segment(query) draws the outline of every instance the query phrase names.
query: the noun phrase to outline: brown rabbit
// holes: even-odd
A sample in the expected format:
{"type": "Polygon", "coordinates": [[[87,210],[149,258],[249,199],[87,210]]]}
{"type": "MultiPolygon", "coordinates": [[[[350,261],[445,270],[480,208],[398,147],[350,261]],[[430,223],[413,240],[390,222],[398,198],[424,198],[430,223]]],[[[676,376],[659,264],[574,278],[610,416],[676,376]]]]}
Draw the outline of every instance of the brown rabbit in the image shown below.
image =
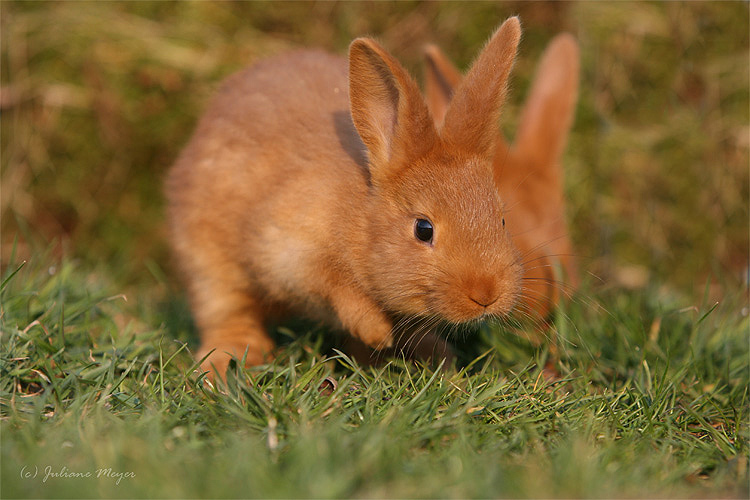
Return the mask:
{"type": "MultiPolygon", "coordinates": [[[[578,285],[577,269],[565,222],[565,206],[563,196],[563,174],[560,161],[571,125],[578,91],[579,57],[578,45],[570,34],[560,34],[549,44],[538,67],[534,82],[522,112],[514,144],[508,147],[498,128],[497,145],[494,158],[494,169],[501,196],[506,203],[508,227],[514,242],[521,254],[525,269],[522,288],[520,310],[537,319],[544,319],[558,301],[560,291],[572,292],[578,285]]],[[[435,45],[426,48],[426,91],[428,103],[437,127],[445,118],[453,92],[461,92],[461,74],[435,45]]]]}
{"type": "Polygon", "coordinates": [[[290,310],[330,322],[377,350],[394,344],[394,324],[426,317],[460,324],[509,313],[520,293],[522,272],[519,256],[505,228],[503,207],[492,166],[496,143],[496,125],[520,35],[519,19],[511,17],[494,33],[446,110],[442,126],[437,130],[416,83],[393,57],[372,39],[358,38],[350,46],[348,60],[317,51],[296,52],[262,62],[229,78],[209,106],[191,140],[169,173],[166,188],[172,245],[187,282],[192,309],[203,340],[198,356],[210,355],[202,366],[223,376],[230,358],[246,356],[247,366],[268,360],[274,346],[263,325],[271,315],[290,310]]]}

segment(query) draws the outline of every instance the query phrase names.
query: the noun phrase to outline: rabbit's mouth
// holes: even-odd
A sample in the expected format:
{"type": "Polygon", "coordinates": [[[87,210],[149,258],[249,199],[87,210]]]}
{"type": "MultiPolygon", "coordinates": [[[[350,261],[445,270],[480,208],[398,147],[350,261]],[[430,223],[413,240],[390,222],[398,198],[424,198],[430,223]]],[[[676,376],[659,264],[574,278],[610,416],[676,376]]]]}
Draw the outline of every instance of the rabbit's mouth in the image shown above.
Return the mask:
{"type": "Polygon", "coordinates": [[[506,305],[506,301],[504,297],[498,296],[488,303],[482,303],[469,296],[465,308],[467,318],[461,323],[468,323],[480,321],[495,317],[505,316],[512,310],[515,300],[511,303],[506,305]]]}
{"type": "Polygon", "coordinates": [[[491,318],[504,317],[508,315],[515,305],[517,298],[515,293],[502,291],[498,293],[480,297],[475,294],[461,293],[455,294],[451,297],[442,297],[435,300],[441,306],[431,308],[439,311],[439,315],[447,322],[458,325],[477,323],[491,318]]]}
{"type": "Polygon", "coordinates": [[[446,311],[446,318],[455,323],[463,323],[481,321],[491,317],[500,317],[508,315],[515,305],[518,297],[518,281],[515,267],[511,266],[503,274],[492,276],[470,275],[461,280],[460,285],[451,290],[451,297],[444,304],[446,311]]]}

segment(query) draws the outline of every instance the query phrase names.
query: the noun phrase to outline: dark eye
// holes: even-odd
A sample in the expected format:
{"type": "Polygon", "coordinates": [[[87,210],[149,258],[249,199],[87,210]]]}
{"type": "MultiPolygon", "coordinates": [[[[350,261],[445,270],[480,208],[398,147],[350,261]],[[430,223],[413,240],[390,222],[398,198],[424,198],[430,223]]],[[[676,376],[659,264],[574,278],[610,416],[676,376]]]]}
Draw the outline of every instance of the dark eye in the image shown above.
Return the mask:
{"type": "Polygon", "coordinates": [[[502,218],[502,227],[505,228],[505,220],[506,219],[502,218]]]}
{"type": "Polygon", "coordinates": [[[432,224],[429,220],[418,218],[415,222],[414,231],[415,237],[421,241],[428,243],[432,243],[433,233],[433,228],[432,224]]]}

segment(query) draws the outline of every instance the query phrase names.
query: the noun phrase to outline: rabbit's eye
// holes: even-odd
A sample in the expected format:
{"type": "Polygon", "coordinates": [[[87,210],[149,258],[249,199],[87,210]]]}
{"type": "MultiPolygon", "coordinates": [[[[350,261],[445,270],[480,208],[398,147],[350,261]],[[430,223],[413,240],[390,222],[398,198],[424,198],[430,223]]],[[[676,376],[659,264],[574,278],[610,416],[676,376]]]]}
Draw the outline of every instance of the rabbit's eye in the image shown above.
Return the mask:
{"type": "Polygon", "coordinates": [[[505,220],[506,219],[502,218],[502,227],[505,228],[505,220]]]}
{"type": "Polygon", "coordinates": [[[433,226],[431,222],[426,219],[418,218],[415,222],[414,231],[415,237],[421,241],[432,244],[433,232],[433,226]]]}

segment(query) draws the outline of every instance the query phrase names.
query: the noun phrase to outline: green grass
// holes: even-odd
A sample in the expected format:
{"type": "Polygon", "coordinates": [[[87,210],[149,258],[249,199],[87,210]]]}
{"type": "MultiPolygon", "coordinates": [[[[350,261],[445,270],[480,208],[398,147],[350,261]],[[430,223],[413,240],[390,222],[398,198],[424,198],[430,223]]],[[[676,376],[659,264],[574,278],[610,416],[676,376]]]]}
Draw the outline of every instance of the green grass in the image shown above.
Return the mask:
{"type": "Polygon", "coordinates": [[[520,3],[404,2],[371,4],[358,2],[0,2],[0,224],[0,498],[105,497],[748,497],[750,337],[747,300],[750,88],[748,60],[750,6],[746,2],[632,3],[520,3]],[[495,26],[513,12],[521,15],[524,33],[502,126],[512,136],[520,105],[541,52],[554,33],[571,31],[581,43],[581,95],[565,161],[568,219],[587,285],[560,309],[542,345],[492,324],[457,342],[458,365],[441,371],[396,359],[379,369],[361,367],[336,350],[337,340],[319,326],[292,323],[274,332],[282,345],[274,364],[234,375],[226,388],[209,387],[193,369],[197,338],[179,281],[174,278],[164,236],[162,178],[188,137],[202,108],[222,77],[262,57],[310,45],[344,54],[352,37],[373,33],[416,75],[421,76],[421,44],[435,41],[464,69],[495,26]]]}
{"type": "Polygon", "coordinates": [[[459,366],[442,371],[397,360],[382,368],[363,368],[333,348],[318,330],[288,341],[273,364],[234,375],[221,390],[205,385],[188,350],[192,333],[183,331],[178,341],[164,326],[153,328],[163,307],[138,311],[107,281],[64,260],[54,272],[29,262],[7,281],[2,291],[0,400],[2,404],[2,497],[537,497],[748,496],[748,318],[727,304],[686,309],[655,291],[644,294],[607,293],[596,305],[591,299],[571,301],[554,326],[561,336],[555,378],[546,378],[541,369],[549,359],[546,346],[536,348],[496,326],[479,330],[473,348],[485,352],[481,357],[461,356],[459,366]],[[126,477],[45,477],[47,468],[54,473],[92,473],[109,469],[126,477]],[[145,318],[145,325],[124,318],[145,318]]]}

